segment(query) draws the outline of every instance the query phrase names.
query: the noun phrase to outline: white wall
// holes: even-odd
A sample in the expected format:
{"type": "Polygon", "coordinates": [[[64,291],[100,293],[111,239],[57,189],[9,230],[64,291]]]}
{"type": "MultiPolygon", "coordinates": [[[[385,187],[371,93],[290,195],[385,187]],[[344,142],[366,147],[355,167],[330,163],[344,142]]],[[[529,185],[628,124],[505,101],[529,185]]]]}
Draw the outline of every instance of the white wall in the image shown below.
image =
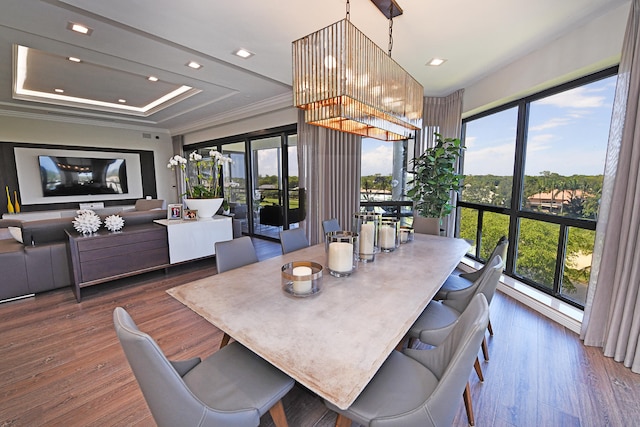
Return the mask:
{"type": "Polygon", "coordinates": [[[184,140],[185,145],[232,136],[282,126],[289,125],[297,122],[297,109],[292,106],[290,108],[282,109],[269,113],[263,114],[246,119],[235,121],[206,129],[186,134],[184,140]]]}
{"type": "MultiPolygon", "coordinates": [[[[129,129],[120,127],[70,123],[30,118],[0,116],[0,141],[6,142],[48,144],[103,148],[145,150],[154,152],[154,160],[158,198],[163,199],[170,203],[177,201],[177,195],[175,187],[175,174],[166,167],[169,158],[172,154],[171,137],[166,131],[157,131],[129,129]],[[144,138],[142,133],[151,134],[151,138],[144,138]]],[[[129,176],[129,181],[138,178],[129,176]]]]}
{"type": "Polygon", "coordinates": [[[618,64],[629,11],[629,2],[606,14],[598,17],[579,28],[555,40],[544,47],[506,66],[474,84],[465,88],[463,100],[463,116],[466,117],[560,84],[618,64]]]}

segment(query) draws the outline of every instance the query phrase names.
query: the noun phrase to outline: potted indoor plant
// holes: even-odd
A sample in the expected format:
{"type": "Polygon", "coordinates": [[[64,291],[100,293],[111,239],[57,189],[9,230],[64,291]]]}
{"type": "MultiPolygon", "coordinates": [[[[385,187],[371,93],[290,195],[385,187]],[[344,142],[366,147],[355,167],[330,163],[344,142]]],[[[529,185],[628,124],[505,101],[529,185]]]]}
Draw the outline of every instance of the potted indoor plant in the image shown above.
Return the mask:
{"type": "Polygon", "coordinates": [[[408,183],[411,187],[407,192],[407,196],[414,201],[414,210],[422,218],[433,218],[431,228],[434,234],[439,234],[440,220],[454,209],[451,203],[451,191],[457,191],[461,186],[463,175],[456,172],[456,165],[463,149],[459,138],[443,138],[441,134],[436,133],[435,145],[429,148],[420,156],[412,160],[414,167],[414,178],[408,183]]]}
{"type": "Polygon", "coordinates": [[[223,202],[221,192],[220,177],[223,165],[231,162],[231,158],[223,156],[221,153],[214,149],[209,152],[209,157],[204,157],[196,151],[190,153],[187,160],[178,154],[170,158],[167,167],[173,169],[179,167],[182,171],[182,176],[185,181],[186,192],[182,195],[188,208],[198,211],[198,217],[204,218],[213,216],[219,209],[223,202]]]}

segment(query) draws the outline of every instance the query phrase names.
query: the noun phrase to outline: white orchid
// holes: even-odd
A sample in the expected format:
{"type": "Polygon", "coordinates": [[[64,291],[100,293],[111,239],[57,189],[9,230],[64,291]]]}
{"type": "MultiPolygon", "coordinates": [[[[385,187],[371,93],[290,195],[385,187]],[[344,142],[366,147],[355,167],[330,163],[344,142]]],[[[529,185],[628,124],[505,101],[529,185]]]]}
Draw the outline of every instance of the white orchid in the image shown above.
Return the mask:
{"type": "Polygon", "coordinates": [[[220,188],[219,181],[222,165],[232,163],[231,158],[226,156],[214,149],[209,151],[209,157],[206,158],[201,154],[196,151],[191,152],[187,159],[179,155],[175,155],[169,159],[168,168],[173,169],[176,167],[180,167],[184,173],[183,175],[186,185],[186,197],[199,199],[214,198],[220,197],[220,188]],[[186,167],[189,163],[193,167],[186,167]]]}

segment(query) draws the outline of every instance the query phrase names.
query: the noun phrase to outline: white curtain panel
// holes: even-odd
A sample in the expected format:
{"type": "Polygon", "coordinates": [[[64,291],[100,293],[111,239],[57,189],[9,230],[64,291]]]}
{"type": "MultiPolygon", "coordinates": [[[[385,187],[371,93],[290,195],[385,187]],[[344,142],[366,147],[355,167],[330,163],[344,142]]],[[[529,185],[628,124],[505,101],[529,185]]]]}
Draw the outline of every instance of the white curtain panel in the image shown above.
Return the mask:
{"type": "Polygon", "coordinates": [[[613,111],[600,209],[597,226],[592,269],[581,334],[585,344],[603,348],[604,355],[624,364],[636,373],[640,373],[640,123],[638,119],[640,95],[640,0],[632,0],[622,52],[613,111]]]}
{"type": "Polygon", "coordinates": [[[305,230],[311,244],[319,243],[324,241],[322,233],[322,221],[331,218],[336,218],[343,230],[351,230],[352,215],[359,210],[360,194],[361,152],[361,137],[316,126],[305,124],[304,119],[304,112],[300,110],[298,116],[298,158],[300,187],[306,188],[307,217],[301,225],[305,230]]]}
{"type": "MultiPolygon", "coordinates": [[[[422,131],[417,133],[416,137],[414,157],[418,157],[424,152],[426,148],[433,146],[435,140],[434,133],[439,133],[445,138],[461,138],[463,89],[461,89],[445,97],[424,97],[423,120],[423,127],[422,131]]],[[[450,215],[443,219],[443,225],[447,236],[453,236],[455,231],[455,221],[456,211],[454,210],[450,215]]],[[[455,198],[457,193],[452,193],[452,198],[455,206],[455,198]]]]}

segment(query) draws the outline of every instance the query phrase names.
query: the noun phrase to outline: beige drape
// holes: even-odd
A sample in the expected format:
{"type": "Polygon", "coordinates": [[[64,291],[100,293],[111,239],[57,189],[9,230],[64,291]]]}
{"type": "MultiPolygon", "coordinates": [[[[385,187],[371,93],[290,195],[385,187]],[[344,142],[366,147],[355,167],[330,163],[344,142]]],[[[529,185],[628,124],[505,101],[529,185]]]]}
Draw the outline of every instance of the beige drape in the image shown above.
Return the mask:
{"type": "Polygon", "coordinates": [[[343,229],[350,230],[352,215],[359,210],[360,192],[361,152],[361,137],[316,126],[309,125],[304,122],[304,112],[300,111],[298,117],[298,158],[300,177],[300,187],[306,189],[307,216],[303,226],[311,244],[323,242],[322,229],[322,221],[331,218],[336,218],[343,229]]]}
{"type": "Polygon", "coordinates": [[[585,344],[602,347],[605,355],[623,363],[635,373],[640,373],[640,123],[638,119],[640,92],[640,0],[632,0],[622,53],[615,98],[598,223],[592,270],[581,334],[585,344]]]}
{"type": "MultiPolygon", "coordinates": [[[[423,122],[423,130],[416,133],[416,139],[414,157],[420,156],[425,150],[425,149],[434,145],[434,133],[439,133],[445,138],[460,138],[461,134],[462,116],[462,105],[464,89],[461,89],[445,97],[424,97],[423,122]]],[[[448,217],[443,219],[443,224],[447,236],[453,236],[455,231],[455,210],[448,217]]],[[[452,198],[457,197],[453,193],[452,198]]]]}

